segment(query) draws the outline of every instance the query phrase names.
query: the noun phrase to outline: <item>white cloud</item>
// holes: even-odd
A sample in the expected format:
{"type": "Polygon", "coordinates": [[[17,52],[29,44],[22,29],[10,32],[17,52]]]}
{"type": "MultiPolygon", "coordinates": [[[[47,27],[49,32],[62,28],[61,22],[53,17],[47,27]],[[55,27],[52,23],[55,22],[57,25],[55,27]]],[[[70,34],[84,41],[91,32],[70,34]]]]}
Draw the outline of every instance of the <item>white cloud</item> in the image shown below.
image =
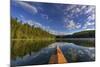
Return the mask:
{"type": "Polygon", "coordinates": [[[93,18],[95,14],[95,6],[90,5],[92,6],[86,5],[70,5],[65,8],[67,9],[64,9],[64,14],[66,18],[72,19],[74,17],[78,17],[83,14],[84,15],[89,15],[90,17],[90,14],[93,18]],[[69,14],[67,13],[70,12],[69,14]],[[92,16],[92,14],[93,14],[93,15],[92,16]]]}
{"type": "Polygon", "coordinates": [[[81,6],[75,5],[70,5],[67,7],[66,8],[64,11],[64,17],[63,21],[65,22],[65,27],[70,30],[74,29],[72,30],[76,29],[80,29],[82,26],[83,29],[87,29],[92,28],[90,29],[94,28],[95,22],[95,6],[90,5],[92,6],[86,5],[79,5],[81,6]],[[76,19],[80,17],[82,15],[84,15],[84,18],[86,15],[86,20],[85,18],[83,22],[86,21],[86,24],[85,22],[83,26],[80,21],[80,23],[74,21],[74,19],[76,19]],[[70,12],[69,14],[67,13],[70,12]]]}
{"type": "MultiPolygon", "coordinates": [[[[87,22],[83,25],[83,29],[90,29],[87,27],[95,25],[95,22],[87,22]]],[[[93,26],[93,28],[94,28],[94,27],[93,26]]]]}
{"type": "Polygon", "coordinates": [[[90,6],[86,8],[88,9],[84,12],[86,13],[88,13],[86,14],[93,12],[91,13],[95,12],[95,7],[94,6],[90,6]]]}
{"type": "Polygon", "coordinates": [[[32,26],[33,24],[32,20],[27,20],[29,21],[25,22],[32,26]]]}
{"type": "Polygon", "coordinates": [[[36,7],[25,2],[20,1],[16,1],[16,3],[17,3],[23,8],[28,11],[33,13],[34,14],[38,12],[37,8],[36,7]]]}
{"type": "Polygon", "coordinates": [[[66,27],[69,29],[75,29],[76,27],[75,22],[74,22],[71,20],[66,27]]]}
{"type": "Polygon", "coordinates": [[[70,30],[75,29],[79,29],[81,26],[81,24],[77,23],[77,24],[72,20],[70,21],[64,26],[70,30]]]}
{"type": "Polygon", "coordinates": [[[43,28],[43,25],[40,23],[35,21],[29,20],[27,20],[23,22],[23,24],[27,23],[28,24],[31,26],[34,26],[36,28],[43,28]]]}
{"type": "Polygon", "coordinates": [[[87,22],[87,25],[94,25],[96,23],[92,22],[87,22]]]}
{"type": "MultiPolygon", "coordinates": [[[[72,33],[65,32],[61,32],[54,30],[53,30],[49,28],[48,31],[50,33],[56,35],[67,35],[72,33]]],[[[47,30],[47,29],[46,28],[46,30],[47,30]]]]}
{"type": "Polygon", "coordinates": [[[79,5],[81,6],[75,5],[70,5],[67,7],[66,8],[64,11],[65,16],[69,10],[71,12],[71,16],[70,14],[71,18],[74,14],[78,13],[78,14],[82,12],[86,7],[87,6],[83,6],[79,5]]]}
{"type": "Polygon", "coordinates": [[[78,23],[76,26],[76,27],[78,30],[81,26],[82,25],[78,23]]]}
{"type": "Polygon", "coordinates": [[[68,5],[70,6],[66,7],[65,11],[67,11],[74,10],[72,9],[78,7],[75,5],[68,5]]]}
{"type": "Polygon", "coordinates": [[[89,15],[87,19],[88,22],[94,21],[95,23],[95,7],[93,5],[92,7],[88,7],[87,12],[86,10],[86,14],[90,14],[89,15]]]}
{"type": "Polygon", "coordinates": [[[34,26],[35,28],[39,27],[37,28],[43,28],[43,25],[40,23],[35,21],[29,20],[28,24],[29,22],[29,24],[34,26]]]}
{"type": "Polygon", "coordinates": [[[86,20],[86,22],[83,26],[83,29],[88,30],[96,28],[94,27],[95,23],[95,7],[94,6],[90,6],[90,8],[89,6],[85,12],[85,14],[89,14],[89,15],[86,20]]]}
{"type": "Polygon", "coordinates": [[[81,10],[86,9],[87,6],[86,5],[82,5],[81,8],[81,10]]]}
{"type": "Polygon", "coordinates": [[[95,20],[95,14],[90,14],[92,15],[88,16],[87,21],[90,22],[95,20]]]}

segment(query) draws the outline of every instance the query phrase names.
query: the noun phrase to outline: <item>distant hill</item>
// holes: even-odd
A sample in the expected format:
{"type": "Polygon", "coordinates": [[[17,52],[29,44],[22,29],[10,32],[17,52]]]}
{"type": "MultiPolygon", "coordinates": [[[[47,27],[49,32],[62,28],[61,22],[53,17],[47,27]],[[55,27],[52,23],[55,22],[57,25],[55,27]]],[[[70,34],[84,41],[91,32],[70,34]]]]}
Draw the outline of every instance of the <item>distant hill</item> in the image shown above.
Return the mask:
{"type": "Polygon", "coordinates": [[[85,38],[95,38],[95,30],[86,30],[88,31],[84,31],[78,32],[73,34],[74,37],[77,37],[82,38],[80,37],[85,38]]]}
{"type": "Polygon", "coordinates": [[[95,38],[95,30],[87,30],[85,31],[77,32],[71,35],[59,35],[55,37],[57,38],[95,38]]]}
{"type": "Polygon", "coordinates": [[[44,39],[49,40],[50,39],[54,39],[55,36],[41,29],[42,28],[32,26],[27,23],[23,24],[22,21],[19,21],[16,19],[11,18],[11,38],[14,39],[36,39],[37,40],[42,39],[43,40],[44,39]]]}

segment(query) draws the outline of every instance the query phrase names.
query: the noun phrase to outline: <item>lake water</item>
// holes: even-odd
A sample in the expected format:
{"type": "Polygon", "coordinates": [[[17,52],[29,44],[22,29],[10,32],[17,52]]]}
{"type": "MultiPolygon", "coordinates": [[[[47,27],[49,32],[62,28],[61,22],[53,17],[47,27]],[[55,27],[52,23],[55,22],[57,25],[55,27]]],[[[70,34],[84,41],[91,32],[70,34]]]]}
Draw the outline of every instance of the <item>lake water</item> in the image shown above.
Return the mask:
{"type": "Polygon", "coordinates": [[[52,54],[55,50],[56,48],[54,47],[59,46],[63,53],[65,57],[68,61],[69,63],[76,62],[83,62],[94,61],[95,59],[95,46],[91,45],[93,46],[88,46],[84,45],[84,46],[80,44],[94,44],[92,40],[91,42],[93,43],[89,43],[83,42],[83,43],[79,41],[76,43],[75,41],[71,42],[73,41],[67,42],[58,42],[46,43],[44,42],[44,43],[33,43],[29,43],[25,41],[22,42],[22,41],[18,42],[12,42],[11,55],[12,55],[11,58],[11,65],[15,66],[30,65],[37,65],[48,64],[49,61],[52,54]],[[45,43],[45,44],[45,45],[43,44],[45,43]],[[19,45],[21,46],[18,46],[19,45]]]}

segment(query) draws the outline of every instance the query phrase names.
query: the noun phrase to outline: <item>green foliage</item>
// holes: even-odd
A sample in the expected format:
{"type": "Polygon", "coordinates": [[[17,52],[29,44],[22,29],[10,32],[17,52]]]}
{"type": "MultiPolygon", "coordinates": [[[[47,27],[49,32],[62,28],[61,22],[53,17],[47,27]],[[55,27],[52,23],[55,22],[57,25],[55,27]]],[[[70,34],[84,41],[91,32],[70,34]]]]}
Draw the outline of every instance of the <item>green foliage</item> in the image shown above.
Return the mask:
{"type": "Polygon", "coordinates": [[[16,57],[22,57],[28,54],[32,55],[31,54],[33,51],[34,53],[40,51],[41,49],[46,47],[52,43],[54,41],[41,41],[27,40],[12,40],[11,43],[12,44],[11,47],[11,58],[16,59],[16,57]]]}
{"type": "Polygon", "coordinates": [[[55,37],[57,38],[63,38],[61,39],[66,38],[95,38],[95,30],[85,30],[87,31],[83,31],[77,32],[71,35],[59,35],[55,37]]]}
{"type": "Polygon", "coordinates": [[[12,19],[11,17],[11,56],[14,60],[16,57],[22,57],[27,54],[31,54],[32,52],[36,52],[40,50],[45,47],[46,47],[51,43],[55,41],[55,36],[45,31],[40,28],[37,27],[37,28],[33,26],[32,26],[27,23],[24,24],[16,19],[12,19]]]}
{"type": "Polygon", "coordinates": [[[11,38],[14,39],[30,39],[41,40],[39,39],[44,40],[54,40],[55,37],[53,37],[55,36],[47,32],[42,30],[42,29],[37,27],[37,28],[33,26],[31,26],[27,23],[22,24],[22,22],[20,22],[16,19],[11,19],[11,38]]]}
{"type": "Polygon", "coordinates": [[[73,36],[81,38],[95,38],[95,30],[86,30],[88,31],[84,31],[78,32],[73,34],[73,36]]]}

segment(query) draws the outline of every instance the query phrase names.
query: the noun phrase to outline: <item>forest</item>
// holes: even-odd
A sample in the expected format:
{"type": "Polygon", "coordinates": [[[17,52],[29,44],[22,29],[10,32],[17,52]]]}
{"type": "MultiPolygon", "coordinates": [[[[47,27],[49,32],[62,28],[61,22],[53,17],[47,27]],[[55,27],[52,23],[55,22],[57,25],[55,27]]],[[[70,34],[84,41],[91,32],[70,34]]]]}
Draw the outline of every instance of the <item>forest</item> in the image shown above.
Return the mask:
{"type": "Polygon", "coordinates": [[[22,23],[22,21],[18,21],[18,19],[11,18],[11,30],[12,28],[11,33],[11,37],[13,40],[17,40],[18,38],[18,40],[23,39],[24,40],[25,39],[29,40],[27,39],[38,40],[54,40],[55,36],[45,31],[38,27],[34,27],[32,24],[32,26],[27,23],[22,23]]]}
{"type": "Polygon", "coordinates": [[[16,39],[14,40],[18,39],[18,40],[22,39],[26,39],[39,40],[54,40],[58,38],[95,38],[95,30],[89,30],[73,33],[75,34],[69,35],[58,35],[50,34],[49,32],[45,31],[38,27],[34,27],[34,25],[32,25],[32,26],[27,23],[23,23],[22,21],[18,21],[18,19],[11,18],[11,30],[12,28],[11,33],[11,37],[13,40],[16,39]]]}
{"type": "Polygon", "coordinates": [[[95,38],[95,30],[84,30],[86,31],[77,32],[71,35],[57,35],[56,38],[95,38]]]}
{"type": "Polygon", "coordinates": [[[60,37],[61,41],[64,41],[63,39],[65,38],[65,42],[69,42],[69,43],[71,42],[72,44],[72,42],[76,44],[78,43],[78,44],[86,46],[95,46],[95,42],[93,41],[89,41],[85,40],[83,44],[83,41],[77,40],[78,41],[74,40],[76,41],[72,40],[67,40],[67,38],[94,38],[95,36],[95,31],[93,30],[87,31],[83,31],[75,33],[72,35],[55,35],[51,34],[46,31],[42,30],[41,28],[32,26],[27,23],[23,23],[22,21],[18,21],[18,19],[11,18],[11,45],[12,43],[11,48],[11,57],[14,58],[17,56],[18,56],[22,57],[28,53],[31,54],[31,52],[37,52],[43,48],[44,48],[53,43],[57,41],[58,42],[60,41],[56,39],[59,39],[60,37]]]}

